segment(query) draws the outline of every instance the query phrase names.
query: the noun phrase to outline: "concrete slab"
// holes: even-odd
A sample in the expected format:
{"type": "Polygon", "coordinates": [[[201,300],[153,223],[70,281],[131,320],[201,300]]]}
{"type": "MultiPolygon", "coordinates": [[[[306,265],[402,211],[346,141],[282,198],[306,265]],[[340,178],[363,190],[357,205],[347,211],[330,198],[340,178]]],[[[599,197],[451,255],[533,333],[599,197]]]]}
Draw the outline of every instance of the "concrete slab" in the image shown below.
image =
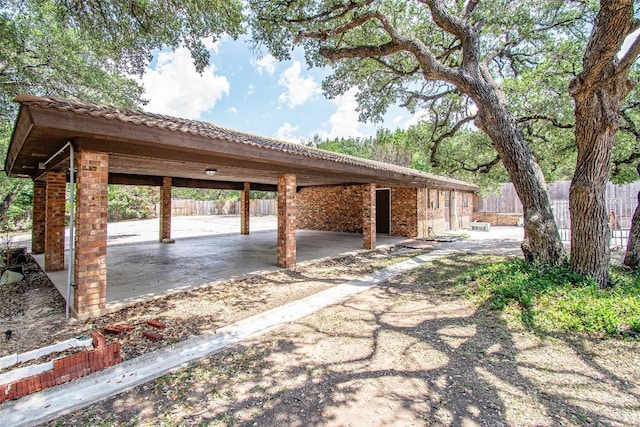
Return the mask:
{"type": "MultiPolygon", "coordinates": [[[[107,312],[116,310],[136,302],[213,283],[281,269],[276,265],[277,217],[251,217],[251,235],[239,235],[240,221],[239,216],[210,216],[206,217],[173,217],[172,222],[172,237],[176,242],[172,244],[158,243],[158,219],[109,224],[107,255],[107,312]]],[[[362,234],[297,230],[297,263],[331,257],[362,250],[362,234]]],[[[67,270],[47,274],[62,295],[66,296],[67,270]]],[[[400,243],[406,238],[378,235],[378,247],[400,243]]],[[[43,256],[37,256],[36,260],[43,266],[43,256]]]]}

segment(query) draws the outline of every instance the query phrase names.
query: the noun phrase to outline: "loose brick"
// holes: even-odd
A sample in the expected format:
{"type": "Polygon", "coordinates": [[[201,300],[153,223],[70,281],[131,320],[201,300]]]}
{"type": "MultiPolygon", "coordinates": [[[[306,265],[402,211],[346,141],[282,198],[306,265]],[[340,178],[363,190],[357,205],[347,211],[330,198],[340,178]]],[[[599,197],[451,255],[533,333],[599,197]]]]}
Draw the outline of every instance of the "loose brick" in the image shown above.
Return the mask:
{"type": "Polygon", "coordinates": [[[147,330],[143,331],[143,336],[144,336],[152,341],[156,342],[164,339],[163,335],[161,334],[150,331],[145,331],[147,330]]]}
{"type": "Polygon", "coordinates": [[[94,331],[90,333],[93,340],[93,347],[96,348],[101,347],[106,345],[106,339],[104,335],[98,331],[94,331]]]}
{"type": "Polygon", "coordinates": [[[103,328],[104,332],[106,333],[115,334],[119,335],[123,333],[128,332],[135,329],[136,328],[128,324],[118,324],[116,325],[108,325],[103,328]]]}
{"type": "Polygon", "coordinates": [[[147,323],[149,325],[156,328],[162,329],[166,328],[166,324],[158,320],[154,319],[152,320],[148,320],[147,323]]]}

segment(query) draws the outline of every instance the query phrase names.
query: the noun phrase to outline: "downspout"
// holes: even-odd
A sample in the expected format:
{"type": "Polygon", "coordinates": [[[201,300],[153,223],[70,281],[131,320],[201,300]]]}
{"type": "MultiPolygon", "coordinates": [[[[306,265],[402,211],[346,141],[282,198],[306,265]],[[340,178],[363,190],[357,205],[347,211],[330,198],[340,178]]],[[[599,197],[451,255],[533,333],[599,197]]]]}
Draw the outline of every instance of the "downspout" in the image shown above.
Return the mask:
{"type": "Polygon", "coordinates": [[[66,298],[66,319],[69,319],[70,309],[71,288],[75,285],[73,284],[75,260],[75,241],[74,237],[75,223],[75,159],[73,143],[69,142],[70,154],[69,162],[70,182],[70,201],[69,199],[70,207],[69,225],[70,233],[70,245],[68,267],[68,276],[66,298]]]}

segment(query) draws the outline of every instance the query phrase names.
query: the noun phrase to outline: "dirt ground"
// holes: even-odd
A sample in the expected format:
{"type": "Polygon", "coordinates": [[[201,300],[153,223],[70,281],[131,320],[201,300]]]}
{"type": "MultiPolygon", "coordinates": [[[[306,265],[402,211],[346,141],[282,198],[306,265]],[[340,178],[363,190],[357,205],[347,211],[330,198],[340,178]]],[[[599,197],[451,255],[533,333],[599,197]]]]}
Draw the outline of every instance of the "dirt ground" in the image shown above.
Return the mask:
{"type": "MultiPolygon", "coordinates": [[[[640,425],[640,342],[561,335],[541,337],[507,324],[498,313],[474,306],[462,297],[453,280],[462,270],[494,260],[486,255],[458,254],[437,261],[272,332],[136,388],[56,420],[48,425],[106,425],[181,426],[205,425],[292,426],[305,425],[361,426],[417,425],[470,426],[640,425]]],[[[389,254],[373,253],[368,260],[346,259],[324,263],[302,271],[278,274],[228,288],[203,301],[203,294],[190,292],[184,301],[192,301],[192,313],[212,313],[211,304],[220,312],[243,311],[242,318],[268,307],[271,296],[281,297],[276,290],[286,284],[317,283],[317,290],[337,282],[336,276],[358,275],[387,264],[389,254]],[[238,294],[248,293],[246,300],[238,294]]],[[[130,316],[155,315],[162,319],[179,309],[170,300],[136,309],[130,316]]],[[[188,330],[196,333],[211,326],[188,322],[188,330]]],[[[205,323],[213,314],[197,315],[205,323]]],[[[235,315],[227,314],[224,322],[231,321],[235,315]]],[[[280,290],[285,299],[289,291],[280,290]]]]}
{"type": "Polygon", "coordinates": [[[125,323],[135,327],[133,331],[120,335],[107,335],[108,340],[120,342],[124,359],[128,359],[215,329],[273,308],[305,297],[388,265],[425,252],[436,243],[426,243],[419,249],[392,247],[303,265],[294,270],[284,270],[180,293],[137,304],[101,318],[81,321],[75,319],[65,320],[65,301],[31,257],[24,267],[25,279],[16,283],[0,287],[0,356],[15,353],[20,353],[74,337],[86,337],[94,330],[103,331],[105,326],[125,323]],[[162,341],[154,342],[144,338],[142,334],[146,330],[160,333],[165,337],[162,341]],[[160,331],[147,325],[147,320],[159,320],[168,326],[160,331]],[[11,337],[7,340],[4,333],[11,330],[11,337]]]}

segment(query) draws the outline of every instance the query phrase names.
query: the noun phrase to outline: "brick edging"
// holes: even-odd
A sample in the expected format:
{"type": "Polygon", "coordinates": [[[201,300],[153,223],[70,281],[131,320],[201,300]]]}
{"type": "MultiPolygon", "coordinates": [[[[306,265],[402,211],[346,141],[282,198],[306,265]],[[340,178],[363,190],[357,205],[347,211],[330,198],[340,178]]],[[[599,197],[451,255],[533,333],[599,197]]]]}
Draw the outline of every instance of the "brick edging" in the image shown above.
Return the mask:
{"type": "Polygon", "coordinates": [[[0,385],[0,403],[8,400],[17,399],[32,393],[79,378],[122,362],[120,342],[107,343],[101,333],[92,333],[95,348],[57,359],[53,360],[53,369],[31,376],[0,385]]]}

